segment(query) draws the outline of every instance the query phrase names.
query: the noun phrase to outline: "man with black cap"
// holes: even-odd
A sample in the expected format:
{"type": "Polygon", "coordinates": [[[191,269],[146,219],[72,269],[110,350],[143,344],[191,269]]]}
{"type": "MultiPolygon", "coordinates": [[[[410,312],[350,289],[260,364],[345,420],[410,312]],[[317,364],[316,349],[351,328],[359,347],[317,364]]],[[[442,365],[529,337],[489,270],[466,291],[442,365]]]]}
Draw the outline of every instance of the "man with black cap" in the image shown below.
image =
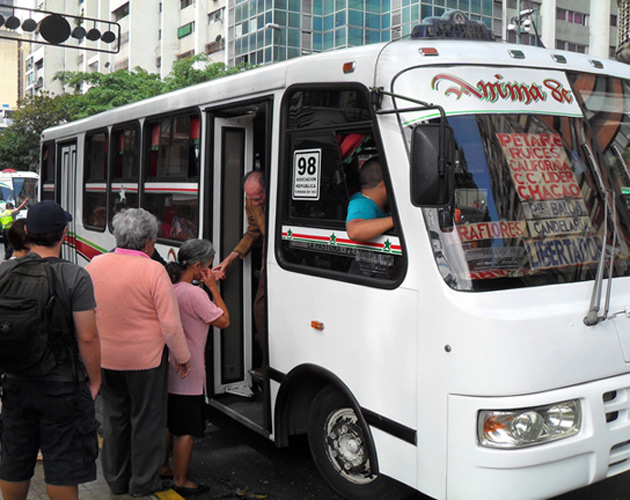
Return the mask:
{"type": "Polygon", "coordinates": [[[55,367],[43,376],[33,376],[5,374],[3,393],[0,475],[0,486],[4,500],[26,500],[37,457],[38,449],[42,450],[47,493],[52,500],[73,500],[78,498],[78,484],[96,480],[96,459],[98,450],[94,401],[100,387],[100,345],[95,320],[95,301],[91,278],[83,268],[59,258],[62,243],[72,216],[53,201],[47,200],[32,206],[28,212],[25,229],[29,236],[32,251],[26,256],[3,263],[0,267],[0,278],[20,259],[28,259],[33,253],[47,260],[53,272],[55,298],[61,302],[67,311],[67,328],[72,329],[77,355],[67,354],[59,358],[55,367]]]}

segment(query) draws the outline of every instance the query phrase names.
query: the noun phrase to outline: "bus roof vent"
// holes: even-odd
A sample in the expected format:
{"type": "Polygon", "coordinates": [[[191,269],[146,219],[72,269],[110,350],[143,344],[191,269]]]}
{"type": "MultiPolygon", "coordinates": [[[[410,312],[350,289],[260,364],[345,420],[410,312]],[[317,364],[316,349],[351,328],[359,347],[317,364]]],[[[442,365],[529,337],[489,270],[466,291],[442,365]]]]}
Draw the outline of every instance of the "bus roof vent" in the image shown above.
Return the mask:
{"type": "Polygon", "coordinates": [[[551,56],[554,61],[565,64],[567,63],[566,57],[562,55],[558,54],[552,54],[551,56]]]}
{"type": "Polygon", "coordinates": [[[511,49],[513,50],[509,50],[509,54],[512,58],[519,59],[525,59],[525,55],[523,51],[515,49],[511,49]]]}
{"type": "Polygon", "coordinates": [[[590,64],[594,67],[599,69],[603,69],[604,67],[603,63],[601,61],[593,59],[589,59],[590,64]]]}
{"type": "Polygon", "coordinates": [[[412,39],[424,38],[455,39],[494,41],[494,36],[490,29],[482,22],[469,19],[461,10],[447,10],[441,17],[433,16],[424,18],[421,23],[413,28],[411,35],[412,39]]]}

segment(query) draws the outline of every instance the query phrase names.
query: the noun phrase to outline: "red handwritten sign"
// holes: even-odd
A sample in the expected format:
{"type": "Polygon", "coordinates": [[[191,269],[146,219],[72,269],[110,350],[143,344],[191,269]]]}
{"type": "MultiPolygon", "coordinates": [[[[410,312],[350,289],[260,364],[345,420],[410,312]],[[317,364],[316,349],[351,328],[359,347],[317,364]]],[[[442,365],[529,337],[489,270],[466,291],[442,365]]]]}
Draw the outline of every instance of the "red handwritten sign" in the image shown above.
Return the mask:
{"type": "Polygon", "coordinates": [[[514,185],[521,201],[536,200],[557,200],[571,198],[578,199],[583,197],[579,186],[576,181],[559,135],[546,133],[537,134],[519,133],[498,133],[497,137],[502,148],[509,165],[514,185]]]}
{"type": "Polygon", "coordinates": [[[486,239],[515,238],[522,237],[527,235],[527,227],[525,222],[519,221],[502,221],[500,222],[485,222],[460,225],[456,228],[461,241],[474,241],[486,239]]]}

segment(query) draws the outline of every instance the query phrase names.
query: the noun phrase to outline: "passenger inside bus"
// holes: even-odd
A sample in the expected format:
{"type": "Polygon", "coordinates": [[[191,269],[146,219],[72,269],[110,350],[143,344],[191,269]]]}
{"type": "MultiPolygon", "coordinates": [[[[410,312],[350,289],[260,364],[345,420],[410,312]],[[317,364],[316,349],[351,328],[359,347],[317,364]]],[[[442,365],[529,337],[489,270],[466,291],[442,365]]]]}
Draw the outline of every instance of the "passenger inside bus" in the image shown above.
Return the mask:
{"type": "Polygon", "coordinates": [[[372,157],[361,166],[359,173],[360,191],[351,196],[348,206],[346,221],[346,229],[349,237],[356,241],[367,241],[379,236],[394,227],[393,218],[388,212],[388,195],[382,173],[379,157],[372,157]]]}
{"type": "Polygon", "coordinates": [[[184,241],[196,237],[197,233],[197,227],[194,221],[194,215],[190,206],[185,204],[173,205],[174,210],[173,215],[172,222],[170,225],[170,237],[175,240],[184,241]]]}
{"type": "MultiPolygon", "coordinates": [[[[313,241],[306,243],[288,234],[283,242],[284,259],[301,266],[346,274],[354,279],[358,276],[391,280],[399,277],[403,264],[394,223],[389,211],[392,202],[383,179],[385,165],[381,164],[379,150],[371,130],[365,129],[345,130],[329,133],[296,135],[291,147],[294,153],[317,151],[321,154],[321,171],[318,175],[319,190],[305,193],[295,190],[292,176],[287,222],[296,221],[300,226],[301,231],[311,227],[330,231],[331,242],[313,241]],[[353,198],[370,204],[373,209],[369,213],[353,213],[356,202],[350,203],[353,198]],[[361,171],[365,165],[363,176],[368,177],[371,169],[375,167],[377,179],[374,186],[367,179],[361,180],[361,171]],[[383,240],[365,245],[366,241],[375,239],[382,235],[386,236],[383,240]],[[355,229],[363,230],[363,225],[369,228],[366,235],[355,229]],[[371,159],[376,163],[371,168],[371,159]],[[339,232],[345,230],[346,236],[339,232]]],[[[290,175],[295,175],[292,169],[290,175]]]]}

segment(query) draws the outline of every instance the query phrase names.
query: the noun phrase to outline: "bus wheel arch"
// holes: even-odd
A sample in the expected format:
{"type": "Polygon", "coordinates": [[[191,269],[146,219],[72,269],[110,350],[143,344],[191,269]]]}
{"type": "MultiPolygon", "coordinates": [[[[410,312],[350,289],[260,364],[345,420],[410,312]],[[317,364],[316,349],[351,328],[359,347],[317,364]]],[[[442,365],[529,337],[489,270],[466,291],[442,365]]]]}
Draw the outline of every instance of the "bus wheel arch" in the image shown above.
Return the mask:
{"type": "Polygon", "coordinates": [[[363,500],[390,500],[406,498],[409,494],[408,488],[378,473],[378,464],[373,437],[356,399],[346,385],[335,374],[315,365],[300,365],[283,378],[276,403],[275,422],[276,443],[280,446],[288,444],[289,435],[307,433],[312,456],[320,473],[332,488],[347,498],[359,498],[363,500]]]}
{"type": "Polygon", "coordinates": [[[274,431],[276,444],[280,447],[288,446],[289,435],[306,434],[308,429],[307,424],[311,405],[317,393],[327,386],[332,386],[345,395],[352,403],[355,410],[360,414],[360,406],[350,391],[340,378],[331,372],[319,366],[312,364],[304,364],[294,368],[285,376],[281,380],[281,384],[275,404],[275,413],[274,431]]]}

